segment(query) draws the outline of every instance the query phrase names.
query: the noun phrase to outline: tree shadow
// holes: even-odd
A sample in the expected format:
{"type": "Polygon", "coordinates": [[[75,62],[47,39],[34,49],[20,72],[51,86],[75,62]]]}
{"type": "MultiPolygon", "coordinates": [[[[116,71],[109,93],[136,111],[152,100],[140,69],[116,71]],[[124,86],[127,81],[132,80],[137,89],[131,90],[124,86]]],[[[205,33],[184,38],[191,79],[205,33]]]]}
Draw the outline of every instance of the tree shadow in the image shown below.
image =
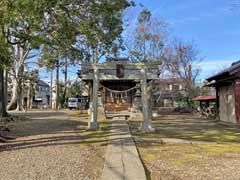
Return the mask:
{"type": "MultiPolygon", "coordinates": [[[[118,129],[113,132],[110,130],[113,129],[111,125],[113,121],[104,121],[100,122],[100,130],[96,131],[91,131],[87,130],[88,122],[79,118],[73,118],[73,119],[66,114],[61,112],[55,112],[46,114],[44,113],[33,113],[27,114],[27,117],[31,117],[29,119],[12,123],[10,126],[12,130],[9,135],[17,137],[8,143],[0,143],[0,152],[5,151],[10,151],[29,148],[33,148],[51,146],[71,145],[78,144],[97,144],[101,146],[106,146],[109,138],[111,135],[111,139],[122,141],[123,139],[117,137],[120,135],[124,135],[128,133],[118,129]]],[[[121,124],[118,128],[122,128],[121,124]]]]}
{"type": "MultiPolygon", "coordinates": [[[[91,131],[87,130],[88,121],[78,118],[72,118],[63,113],[53,113],[49,115],[36,113],[31,113],[31,117],[27,120],[21,121],[16,122],[11,125],[13,129],[11,135],[17,136],[16,140],[11,141],[10,143],[0,144],[0,152],[11,151],[15,151],[29,149],[49,147],[55,147],[79,145],[84,145],[91,148],[95,149],[101,147],[105,147],[109,144],[122,151],[128,156],[137,158],[133,150],[128,146],[133,146],[134,144],[132,137],[129,134],[129,128],[126,124],[125,120],[118,120],[104,121],[100,122],[100,131],[91,131]],[[113,123],[117,126],[112,126],[113,123]]],[[[117,177],[124,177],[124,173],[119,169],[111,168],[112,173],[117,177]]],[[[105,164],[110,167],[114,162],[105,161],[105,164]]],[[[103,158],[101,154],[98,157],[103,158]]]]}
{"type": "MultiPolygon", "coordinates": [[[[162,116],[159,118],[153,120],[153,127],[157,130],[153,133],[134,132],[134,135],[139,136],[146,138],[172,138],[193,141],[198,141],[215,142],[219,143],[223,142],[236,143],[240,143],[240,129],[238,125],[225,125],[220,122],[213,119],[207,119],[194,117],[190,115],[170,115],[166,116],[162,116]]],[[[139,122],[130,122],[133,132],[139,124],[139,122]]]]}

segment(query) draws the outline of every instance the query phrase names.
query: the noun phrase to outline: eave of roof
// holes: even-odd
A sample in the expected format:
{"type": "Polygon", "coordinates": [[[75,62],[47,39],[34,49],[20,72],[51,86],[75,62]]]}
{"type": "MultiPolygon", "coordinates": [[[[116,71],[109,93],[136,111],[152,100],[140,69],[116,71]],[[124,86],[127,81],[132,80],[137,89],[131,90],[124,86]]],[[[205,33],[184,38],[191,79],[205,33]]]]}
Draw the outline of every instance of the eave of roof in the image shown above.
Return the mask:
{"type": "Polygon", "coordinates": [[[239,71],[240,71],[240,61],[233,63],[232,66],[231,66],[216,74],[206,79],[209,83],[210,81],[218,79],[222,76],[223,77],[230,76],[234,74],[239,71]]]}
{"type": "Polygon", "coordinates": [[[41,80],[39,80],[38,79],[37,84],[41,86],[49,87],[49,85],[45,82],[41,80]]]}
{"type": "Polygon", "coordinates": [[[214,100],[216,99],[216,96],[199,96],[193,99],[195,101],[201,101],[214,100]]]}

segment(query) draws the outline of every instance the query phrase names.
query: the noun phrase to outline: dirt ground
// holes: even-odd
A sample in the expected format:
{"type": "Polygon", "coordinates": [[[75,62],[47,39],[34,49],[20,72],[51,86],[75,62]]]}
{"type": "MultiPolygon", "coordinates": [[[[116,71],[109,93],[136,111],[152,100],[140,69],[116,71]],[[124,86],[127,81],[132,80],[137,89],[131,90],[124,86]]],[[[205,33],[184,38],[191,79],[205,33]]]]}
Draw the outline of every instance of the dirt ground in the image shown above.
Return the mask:
{"type": "Polygon", "coordinates": [[[86,180],[99,179],[101,176],[104,160],[105,151],[107,142],[107,138],[109,130],[109,125],[106,121],[101,123],[101,131],[86,131],[88,115],[86,114],[80,114],[77,112],[69,112],[71,111],[59,112],[44,111],[40,112],[30,112],[17,115],[28,117],[24,120],[15,122],[9,124],[11,131],[10,135],[17,137],[16,140],[13,140],[9,143],[0,143],[0,180],[44,180],[48,179],[52,180],[56,179],[73,180],[86,180]]]}
{"type": "Polygon", "coordinates": [[[240,126],[234,125],[224,125],[215,120],[198,118],[188,115],[168,115],[162,116],[153,120],[153,126],[156,128],[156,132],[152,133],[142,133],[137,131],[137,129],[139,122],[134,121],[130,122],[133,134],[137,143],[138,149],[143,162],[144,162],[149,179],[156,180],[240,180],[240,171],[238,170],[240,165],[240,126]]]}

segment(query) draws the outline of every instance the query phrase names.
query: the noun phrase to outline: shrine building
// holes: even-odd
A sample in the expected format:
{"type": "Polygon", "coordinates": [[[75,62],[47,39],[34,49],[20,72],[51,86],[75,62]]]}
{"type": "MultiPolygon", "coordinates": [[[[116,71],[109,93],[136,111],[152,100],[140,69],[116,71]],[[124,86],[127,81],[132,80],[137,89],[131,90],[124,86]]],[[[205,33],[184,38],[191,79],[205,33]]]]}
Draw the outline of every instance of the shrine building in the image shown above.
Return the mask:
{"type": "Polygon", "coordinates": [[[240,123],[240,61],[236,61],[238,62],[231,63],[233,64],[229,67],[220,72],[215,75],[208,78],[207,81],[209,82],[208,86],[217,88],[216,89],[216,94],[217,112],[217,116],[220,121],[228,122],[233,123],[240,123]]]}
{"type": "Polygon", "coordinates": [[[100,113],[107,114],[115,112],[116,113],[121,111],[128,112],[131,114],[136,113],[142,113],[143,120],[141,129],[144,131],[152,131],[151,122],[151,107],[152,89],[151,87],[153,80],[159,79],[159,62],[145,63],[133,63],[126,59],[114,59],[104,63],[91,64],[93,63],[81,63],[81,79],[89,86],[90,108],[90,112],[89,129],[98,129],[98,114],[100,113]]]}

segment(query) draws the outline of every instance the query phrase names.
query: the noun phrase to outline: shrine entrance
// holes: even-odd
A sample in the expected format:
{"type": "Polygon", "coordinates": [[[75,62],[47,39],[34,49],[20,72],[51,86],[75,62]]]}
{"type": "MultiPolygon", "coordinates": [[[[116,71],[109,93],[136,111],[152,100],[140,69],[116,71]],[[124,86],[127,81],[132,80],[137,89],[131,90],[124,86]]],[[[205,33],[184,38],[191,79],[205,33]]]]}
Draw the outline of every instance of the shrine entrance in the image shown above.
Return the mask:
{"type": "Polygon", "coordinates": [[[102,93],[103,100],[103,104],[105,111],[105,112],[122,111],[130,111],[133,105],[133,97],[136,90],[135,91],[136,82],[132,81],[127,81],[117,80],[115,81],[105,81],[101,83],[102,87],[103,95],[102,93]]]}
{"type": "Polygon", "coordinates": [[[160,62],[144,63],[132,63],[128,61],[117,61],[113,62],[108,62],[101,64],[94,63],[94,64],[89,63],[85,63],[81,64],[82,72],[81,79],[87,83],[89,87],[90,105],[89,112],[90,116],[89,121],[89,129],[99,129],[98,118],[98,114],[103,112],[103,108],[113,108],[109,110],[115,111],[118,110],[125,110],[129,108],[130,111],[135,112],[140,111],[143,116],[143,119],[141,123],[140,129],[146,132],[153,131],[152,124],[152,111],[150,103],[152,95],[152,91],[153,87],[148,83],[155,79],[158,79],[159,74],[159,68],[160,62]]]}

